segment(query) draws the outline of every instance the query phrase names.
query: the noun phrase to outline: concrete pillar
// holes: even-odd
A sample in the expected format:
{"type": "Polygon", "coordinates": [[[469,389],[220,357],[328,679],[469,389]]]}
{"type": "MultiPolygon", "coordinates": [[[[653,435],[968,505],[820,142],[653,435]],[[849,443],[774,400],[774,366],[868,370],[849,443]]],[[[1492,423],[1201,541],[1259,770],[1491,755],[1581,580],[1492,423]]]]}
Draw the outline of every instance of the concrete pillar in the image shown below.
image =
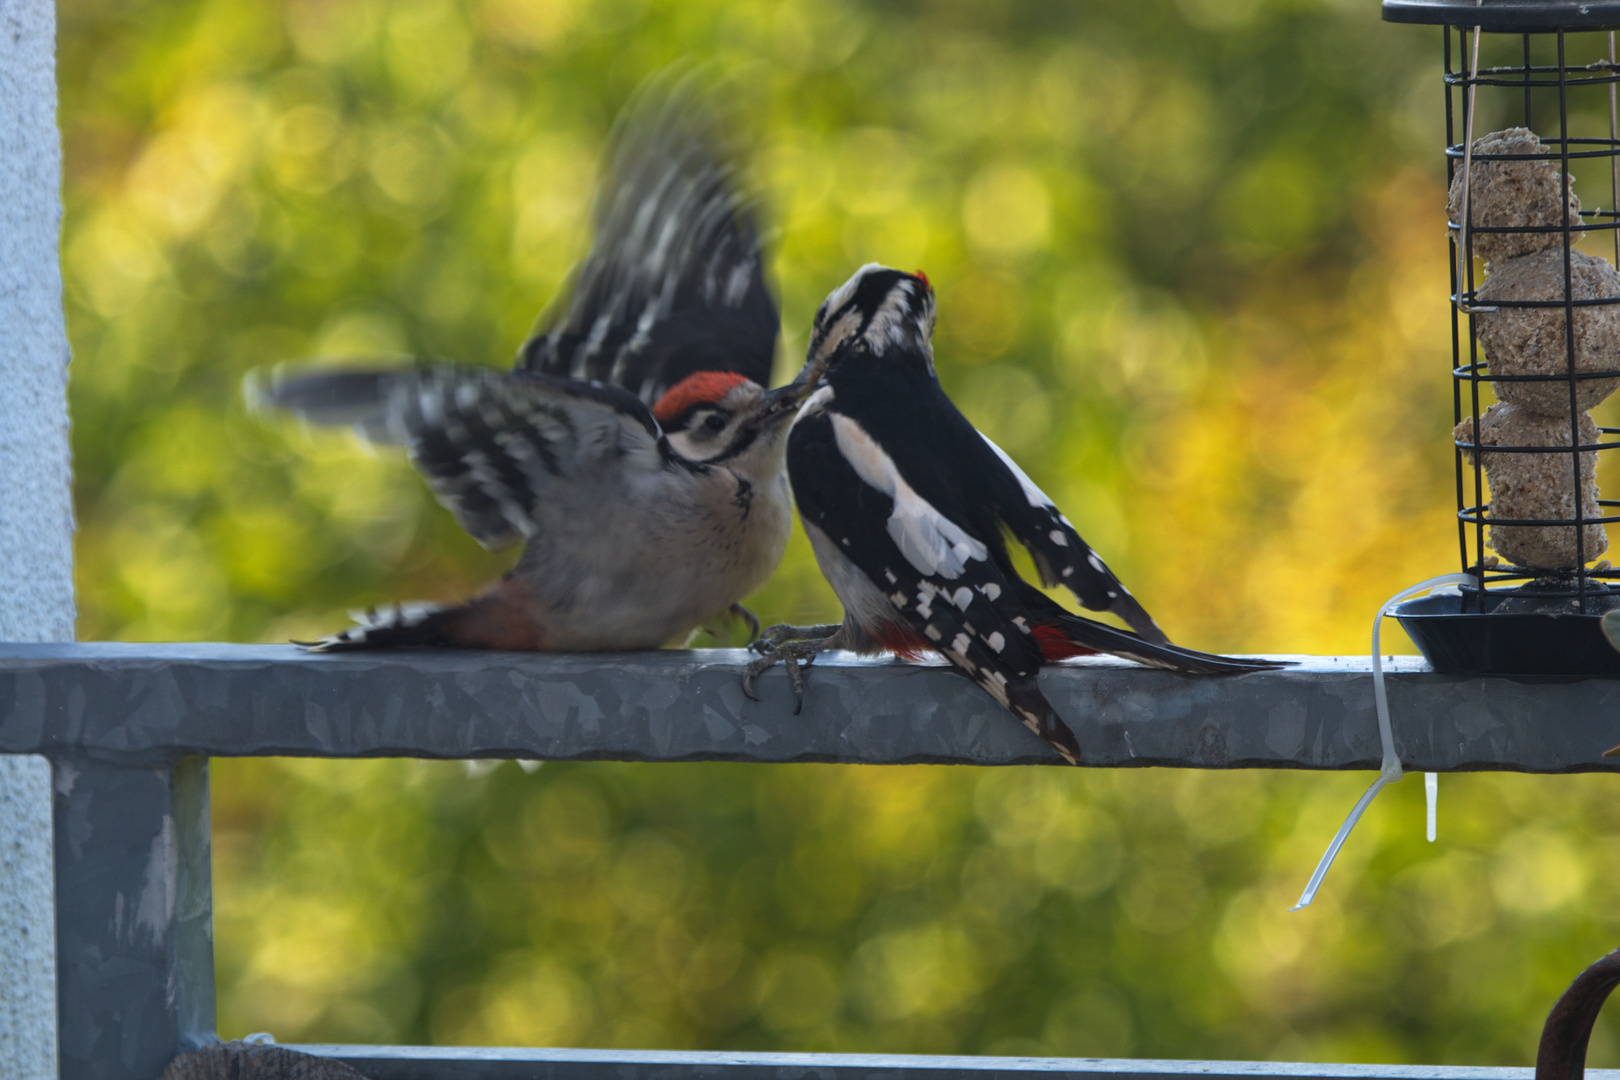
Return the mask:
{"type": "MultiPolygon", "coordinates": [[[[0,0],[0,203],[0,641],[65,641],[73,638],[72,521],[66,387],[68,357],[59,262],[61,142],[56,122],[55,13],[52,0],[0,0]]],[[[55,925],[53,915],[51,771],[41,757],[0,756],[0,988],[0,1076],[16,1080],[54,1080],[57,1074],[55,925]]]]}

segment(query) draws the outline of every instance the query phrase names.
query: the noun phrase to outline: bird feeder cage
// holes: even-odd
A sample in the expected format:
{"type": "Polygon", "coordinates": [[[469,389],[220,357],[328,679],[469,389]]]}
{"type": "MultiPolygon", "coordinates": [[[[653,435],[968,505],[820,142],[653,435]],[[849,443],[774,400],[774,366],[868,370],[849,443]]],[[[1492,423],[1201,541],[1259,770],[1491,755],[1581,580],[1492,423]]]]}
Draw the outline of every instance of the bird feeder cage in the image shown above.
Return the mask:
{"type": "Polygon", "coordinates": [[[1620,428],[1603,426],[1590,416],[1620,385],[1620,133],[1614,27],[1620,27],[1620,2],[1383,0],[1385,21],[1435,25],[1442,28],[1450,248],[1457,521],[1461,567],[1472,583],[1400,605],[1394,612],[1436,669],[1458,673],[1567,676],[1620,674],[1620,658],[1601,632],[1601,615],[1620,604],[1620,573],[1610,567],[1605,526],[1620,521],[1620,500],[1598,498],[1599,456],[1620,445],[1620,428]]]}

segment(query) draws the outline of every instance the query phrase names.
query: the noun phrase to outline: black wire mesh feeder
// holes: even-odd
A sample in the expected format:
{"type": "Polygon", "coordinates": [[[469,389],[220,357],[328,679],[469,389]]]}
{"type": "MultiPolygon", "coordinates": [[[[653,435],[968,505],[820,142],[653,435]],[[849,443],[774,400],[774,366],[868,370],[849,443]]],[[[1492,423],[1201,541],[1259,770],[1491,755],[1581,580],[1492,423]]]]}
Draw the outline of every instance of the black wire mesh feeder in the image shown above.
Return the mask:
{"type": "Polygon", "coordinates": [[[1383,0],[1384,20],[1442,26],[1451,257],[1452,361],[1458,538],[1462,567],[1472,583],[1400,604],[1393,611],[1435,669],[1451,673],[1526,676],[1620,676],[1620,657],[1600,629],[1603,612],[1620,605],[1620,574],[1601,558],[1609,544],[1604,525],[1620,521],[1620,501],[1598,498],[1598,455],[1620,446],[1620,428],[1599,426],[1588,413],[1620,386],[1620,272],[1620,134],[1614,28],[1620,27],[1620,2],[1383,0]],[[1580,194],[1611,209],[1582,209],[1580,194]]]}

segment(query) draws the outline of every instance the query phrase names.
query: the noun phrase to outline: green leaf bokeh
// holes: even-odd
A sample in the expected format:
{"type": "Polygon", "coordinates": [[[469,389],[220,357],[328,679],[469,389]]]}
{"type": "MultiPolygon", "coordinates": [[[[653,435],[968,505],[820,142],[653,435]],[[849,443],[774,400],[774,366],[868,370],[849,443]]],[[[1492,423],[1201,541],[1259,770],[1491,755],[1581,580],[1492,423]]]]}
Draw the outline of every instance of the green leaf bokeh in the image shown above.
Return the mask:
{"type": "MultiPolygon", "coordinates": [[[[597,155],[617,109],[642,78],[675,61],[707,63],[731,90],[770,209],[790,371],[817,302],[864,261],[925,268],[939,290],[939,373],[970,417],[1024,463],[1178,641],[1222,651],[1359,652],[1380,599],[1455,564],[1438,31],[1380,24],[1372,0],[1149,0],[1117,4],[592,0],[62,0],[59,60],[67,173],[64,272],[72,344],[82,638],[277,641],[332,631],[352,606],[463,595],[505,567],[459,532],[400,459],[246,414],[238,387],[247,371],[284,359],[359,353],[415,353],[504,365],[584,247],[597,155]]],[[[227,1036],[269,1028],[279,1039],[1526,1064],[1555,993],[1620,930],[1620,814],[1605,778],[1445,777],[1440,844],[1422,843],[1420,785],[1399,785],[1376,804],[1308,913],[1284,913],[1365,777],[1033,769],[551,765],[536,771],[411,762],[218,761],[213,765],[220,1027],[227,1036]]],[[[838,611],[799,536],[777,578],[750,603],[769,620],[825,621],[838,611]]],[[[1592,1063],[1620,1058],[1605,1020],[1592,1063]]]]}

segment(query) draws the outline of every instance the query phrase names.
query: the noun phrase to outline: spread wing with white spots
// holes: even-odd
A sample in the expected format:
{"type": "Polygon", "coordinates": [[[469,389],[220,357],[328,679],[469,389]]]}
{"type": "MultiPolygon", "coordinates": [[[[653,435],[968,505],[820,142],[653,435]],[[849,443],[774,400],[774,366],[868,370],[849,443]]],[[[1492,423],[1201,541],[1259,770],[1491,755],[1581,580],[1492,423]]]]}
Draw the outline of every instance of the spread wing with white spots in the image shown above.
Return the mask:
{"type": "MultiPolygon", "coordinates": [[[[1046,495],[1000,447],[980,432],[980,437],[1001,467],[1000,481],[989,489],[1000,517],[1014,538],[1027,547],[1044,586],[1064,585],[1088,609],[1116,613],[1147,641],[1163,644],[1169,639],[1046,495]]],[[[986,461],[992,472],[996,472],[994,464],[986,461]]]]}
{"type": "MultiPolygon", "coordinates": [[[[833,404],[798,421],[789,436],[788,465],[798,509],[805,520],[826,535],[832,548],[888,597],[890,622],[909,629],[1071,759],[1078,758],[1079,746],[1036,686],[1035,677],[1042,663],[1041,651],[1011,581],[988,547],[905,484],[891,457],[833,404]]],[[[846,608],[854,608],[860,597],[843,597],[846,608]]]]}
{"type": "Polygon", "coordinates": [[[606,482],[614,469],[659,469],[670,459],[664,436],[644,404],[625,390],[582,381],[435,362],[412,368],[324,371],[278,378],[263,395],[264,401],[320,425],[350,426],[369,441],[407,447],[412,463],[425,477],[439,500],[480,544],[493,549],[535,533],[535,508],[557,481],[589,472],[606,482]]]}
{"type": "Polygon", "coordinates": [[[568,293],[542,317],[540,328],[521,349],[517,366],[529,371],[606,382],[630,389],[650,405],[683,377],[700,370],[735,371],[766,387],[770,382],[779,327],[778,308],[765,279],[755,204],[744,191],[714,114],[690,78],[670,86],[653,86],[628,108],[615,129],[597,196],[594,242],[568,293]]]}

